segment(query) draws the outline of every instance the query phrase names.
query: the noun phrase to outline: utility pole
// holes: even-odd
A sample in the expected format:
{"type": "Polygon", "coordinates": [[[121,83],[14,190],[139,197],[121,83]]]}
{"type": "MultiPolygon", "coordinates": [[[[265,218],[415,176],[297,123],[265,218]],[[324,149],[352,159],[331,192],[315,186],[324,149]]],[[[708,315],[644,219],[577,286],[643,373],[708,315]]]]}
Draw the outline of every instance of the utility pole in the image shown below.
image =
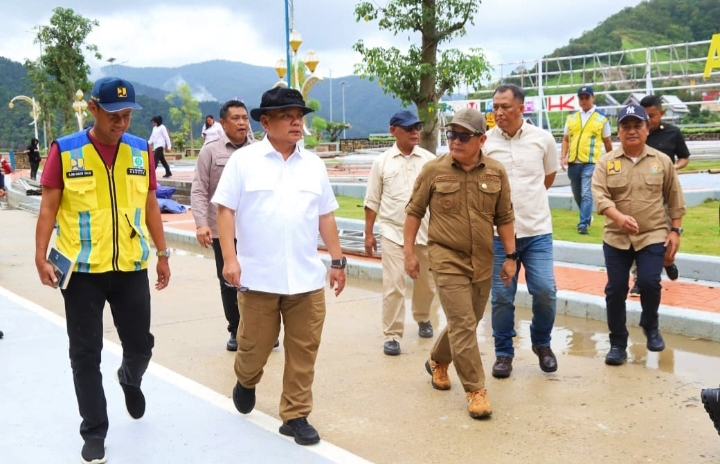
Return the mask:
{"type": "Polygon", "coordinates": [[[333,108],[332,87],[332,71],[330,68],[329,73],[329,85],[330,91],[329,89],[330,101],[330,121],[332,124],[333,120],[333,108]]]}

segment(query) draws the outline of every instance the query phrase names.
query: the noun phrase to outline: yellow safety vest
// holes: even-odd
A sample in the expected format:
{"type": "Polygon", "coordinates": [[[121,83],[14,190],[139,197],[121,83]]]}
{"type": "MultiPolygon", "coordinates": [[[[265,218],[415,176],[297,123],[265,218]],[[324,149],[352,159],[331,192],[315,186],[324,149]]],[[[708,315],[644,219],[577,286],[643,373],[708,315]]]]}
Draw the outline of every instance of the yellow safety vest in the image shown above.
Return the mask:
{"type": "Polygon", "coordinates": [[[90,140],[85,130],[56,140],[61,156],[64,187],[57,216],[57,231],[56,246],[60,251],[76,261],[74,272],[97,273],[112,271],[135,271],[146,269],[150,250],[149,243],[149,234],[145,223],[146,205],[149,184],[150,166],[147,141],[125,133],[120,140],[112,167],[108,167],[90,140]]]}
{"type": "Polygon", "coordinates": [[[567,120],[568,135],[569,139],[568,162],[577,162],[593,164],[599,159],[602,154],[603,141],[602,133],[604,125],[608,121],[607,117],[596,111],[595,111],[583,126],[580,112],[578,112],[568,115],[567,120]]]}

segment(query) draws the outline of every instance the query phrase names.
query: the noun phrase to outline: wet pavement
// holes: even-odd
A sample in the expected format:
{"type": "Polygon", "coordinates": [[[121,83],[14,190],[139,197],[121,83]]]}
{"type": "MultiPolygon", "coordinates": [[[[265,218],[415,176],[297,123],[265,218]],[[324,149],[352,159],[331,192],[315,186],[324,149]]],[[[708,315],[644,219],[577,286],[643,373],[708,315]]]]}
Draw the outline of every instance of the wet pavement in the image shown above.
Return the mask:
{"type": "MultiPolygon", "coordinates": [[[[502,381],[489,376],[493,355],[491,330],[486,316],[477,332],[488,378],[487,386],[494,413],[489,421],[475,421],[466,414],[464,394],[452,366],[450,372],[453,388],[444,392],[433,390],[423,366],[433,341],[420,338],[408,311],[401,357],[383,356],[380,325],[381,283],[350,278],[348,288],[337,299],[327,291],[328,312],[316,370],[314,413],[309,417],[326,441],[376,463],[535,462],[627,463],[631,462],[700,463],[720,462],[720,440],[699,400],[700,389],[720,383],[720,343],[666,334],[667,349],[661,353],[648,353],[640,329],[630,328],[631,340],[629,364],[619,367],[607,367],[602,360],[608,348],[606,325],[601,322],[559,315],[553,334],[553,348],[558,355],[559,370],[553,374],[542,374],[529,346],[529,311],[520,308],[517,313],[518,334],[513,375],[502,381]]],[[[213,261],[197,254],[178,252],[171,259],[172,276],[169,288],[161,292],[152,291],[153,305],[154,361],[171,372],[205,386],[227,399],[234,384],[233,355],[223,349],[227,337],[213,261]]],[[[33,262],[35,215],[21,211],[0,211],[4,234],[0,247],[0,286],[62,317],[62,298],[58,291],[39,285],[33,262]]],[[[271,355],[258,391],[257,410],[277,418],[283,362],[282,346],[271,355]]],[[[2,326],[6,308],[0,306],[0,329],[6,331],[0,349],[15,347],[7,341],[30,336],[42,344],[43,327],[23,328],[20,335],[2,326]]],[[[166,401],[148,393],[148,417],[138,424],[154,428],[166,401]]],[[[65,436],[77,441],[77,416],[59,417],[65,436]]],[[[431,320],[436,329],[444,326],[445,320],[436,300],[431,320]]],[[[226,437],[225,446],[232,447],[233,431],[219,424],[213,434],[226,437]]],[[[118,341],[108,310],[105,321],[105,337],[112,342],[118,341]]],[[[270,451],[272,440],[257,440],[256,447],[270,451]]],[[[10,417],[25,428],[35,425],[10,417]]],[[[203,446],[189,439],[182,446],[203,446]]],[[[42,356],[38,353],[24,351],[22,356],[42,356]]],[[[148,458],[133,462],[156,462],[148,458]]],[[[70,394],[62,401],[75,401],[70,394]]],[[[237,414],[235,421],[247,420],[237,414]]]]}

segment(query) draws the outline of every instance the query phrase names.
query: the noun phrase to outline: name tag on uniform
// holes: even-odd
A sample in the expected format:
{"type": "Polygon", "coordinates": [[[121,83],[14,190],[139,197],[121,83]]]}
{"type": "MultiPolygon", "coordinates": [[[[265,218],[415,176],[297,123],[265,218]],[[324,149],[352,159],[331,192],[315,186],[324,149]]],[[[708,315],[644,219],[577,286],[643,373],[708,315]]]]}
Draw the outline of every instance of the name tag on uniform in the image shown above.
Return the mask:
{"type": "Polygon", "coordinates": [[[75,170],[73,171],[67,172],[65,173],[67,178],[72,178],[89,177],[93,176],[93,171],[91,170],[75,170]]]}
{"type": "Polygon", "coordinates": [[[130,175],[141,176],[145,176],[146,174],[146,170],[142,168],[128,168],[127,170],[127,174],[130,175]]]}
{"type": "Polygon", "coordinates": [[[619,160],[614,160],[612,161],[608,161],[607,164],[607,173],[608,175],[619,174],[621,173],[621,161],[619,160]]]}

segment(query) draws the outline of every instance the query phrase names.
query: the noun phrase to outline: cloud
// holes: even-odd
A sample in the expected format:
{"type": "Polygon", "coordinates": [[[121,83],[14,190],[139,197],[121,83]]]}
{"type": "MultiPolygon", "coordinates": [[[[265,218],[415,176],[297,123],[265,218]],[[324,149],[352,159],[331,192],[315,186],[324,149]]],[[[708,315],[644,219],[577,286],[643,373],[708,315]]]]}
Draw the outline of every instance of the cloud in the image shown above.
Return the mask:
{"type": "MultiPolygon", "coordinates": [[[[170,4],[131,0],[120,2],[88,2],[84,0],[65,0],[64,5],[87,18],[99,20],[100,24],[87,39],[98,46],[105,59],[113,56],[120,63],[135,67],[175,66],[217,59],[237,61],[264,66],[273,66],[278,59],[285,56],[284,5],[283,0],[261,0],[231,3],[209,0],[201,4],[190,0],[177,0],[170,4]]],[[[457,48],[482,47],[490,61],[495,63],[538,59],[625,7],[637,5],[641,0],[604,0],[600,2],[570,2],[566,0],[483,0],[474,26],[468,27],[468,34],[449,45],[457,48]]],[[[361,57],[350,49],[360,37],[369,45],[394,45],[401,49],[409,46],[408,34],[393,36],[388,32],[379,32],[375,22],[356,22],[353,13],[355,0],[295,0],[295,27],[302,33],[304,41],[300,51],[301,58],[309,50],[315,50],[320,57],[319,73],[324,76],[343,76],[351,73],[361,57]]],[[[48,23],[56,0],[34,0],[32,9],[16,1],[3,6],[4,15],[15,19],[6,23],[0,33],[0,55],[18,61],[39,56],[38,45],[32,43],[34,26],[48,23]]],[[[96,69],[109,63],[88,58],[88,62],[96,69]]],[[[417,35],[410,34],[410,40],[417,41],[417,35]]]]}

